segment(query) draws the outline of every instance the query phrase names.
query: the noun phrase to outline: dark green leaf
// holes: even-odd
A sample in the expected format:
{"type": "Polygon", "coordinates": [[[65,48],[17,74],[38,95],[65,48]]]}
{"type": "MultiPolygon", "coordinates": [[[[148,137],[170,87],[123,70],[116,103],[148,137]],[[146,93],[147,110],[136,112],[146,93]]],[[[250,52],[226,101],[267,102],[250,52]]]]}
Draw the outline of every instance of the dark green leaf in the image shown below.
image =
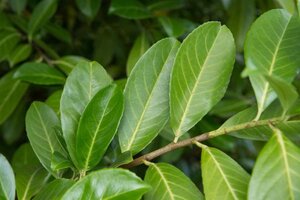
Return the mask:
{"type": "Polygon", "coordinates": [[[0,199],[7,200],[14,200],[15,198],[15,179],[13,171],[9,163],[5,157],[1,154],[0,155],[0,199]]]}
{"type": "Polygon", "coordinates": [[[91,18],[94,18],[98,12],[99,8],[100,8],[101,2],[103,0],[76,0],[76,2],[77,6],[82,13],[87,16],[91,18]]]}
{"type": "Polygon", "coordinates": [[[141,3],[137,0],[129,0],[125,1],[121,0],[112,0],[111,7],[110,5],[109,13],[115,14],[122,17],[130,19],[142,19],[151,17],[151,14],[149,10],[141,3]]]}
{"type": "Polygon", "coordinates": [[[30,56],[32,49],[31,45],[25,44],[20,45],[16,46],[14,50],[9,54],[8,59],[11,67],[15,65],[20,62],[24,61],[25,60],[30,56]]]}
{"type": "Polygon", "coordinates": [[[178,37],[182,35],[187,32],[192,31],[196,26],[196,25],[189,21],[184,19],[178,18],[165,17],[161,17],[160,16],[159,21],[163,27],[168,36],[173,37],[178,37]]]}
{"type": "Polygon", "coordinates": [[[178,139],[178,138],[190,129],[207,114],[207,113],[223,96],[226,90],[228,84],[235,59],[235,50],[233,37],[229,30],[226,26],[222,26],[217,22],[208,22],[195,29],[183,42],[176,56],[175,62],[171,77],[170,102],[170,122],[175,135],[175,143],[178,139]]]}
{"type": "Polygon", "coordinates": [[[60,101],[62,94],[62,90],[58,90],[54,92],[47,98],[48,99],[44,102],[49,106],[55,111],[58,116],[59,116],[60,112],[60,101]]]}
{"type": "Polygon", "coordinates": [[[178,169],[170,164],[164,163],[157,163],[159,164],[150,163],[147,171],[145,177],[145,182],[152,186],[152,188],[145,196],[145,200],[151,200],[155,199],[164,200],[179,200],[183,199],[188,200],[205,200],[202,194],[192,181],[183,173],[178,169]]]}
{"type": "Polygon", "coordinates": [[[155,12],[162,11],[167,10],[165,11],[171,10],[183,8],[185,4],[185,1],[183,0],[158,0],[154,1],[151,1],[151,3],[148,7],[148,9],[155,12]]]}
{"type": "Polygon", "coordinates": [[[123,200],[127,199],[133,200],[137,200],[141,199],[142,195],[149,190],[149,186],[145,184],[142,180],[133,173],[129,171],[122,169],[104,169],[92,173],[88,175],[79,181],[70,188],[64,195],[61,200],[70,200],[77,199],[75,200],[96,199],[100,199],[123,200]]]}
{"type": "Polygon", "coordinates": [[[72,71],[68,77],[62,94],[60,106],[61,120],[63,134],[68,148],[69,153],[75,166],[78,166],[76,159],[76,134],[79,120],[87,105],[96,93],[101,89],[109,85],[112,81],[111,77],[109,76],[101,65],[95,62],[91,62],[81,61],[72,71]]]}
{"type": "Polygon", "coordinates": [[[70,56],[65,56],[59,59],[54,61],[53,63],[59,67],[64,73],[69,74],[72,70],[79,62],[83,61],[87,61],[88,60],[84,58],[79,56],[69,55],[70,56]]]}
{"type": "Polygon", "coordinates": [[[0,61],[4,60],[8,58],[11,52],[17,44],[18,43],[20,39],[20,35],[17,31],[12,29],[7,29],[9,30],[4,30],[0,32],[0,61]]]}
{"type": "Polygon", "coordinates": [[[59,40],[63,42],[67,42],[65,43],[70,44],[72,43],[72,37],[69,31],[65,29],[61,26],[55,24],[49,23],[45,26],[46,31],[59,40]]]}
{"type": "Polygon", "coordinates": [[[64,169],[69,168],[73,168],[73,165],[71,161],[64,155],[56,151],[52,154],[51,165],[51,167],[53,171],[61,170],[64,169]]]}
{"type": "Polygon", "coordinates": [[[81,170],[87,171],[97,165],[102,158],[104,154],[112,140],[117,130],[121,117],[123,113],[123,95],[121,90],[115,85],[111,85],[101,90],[94,96],[86,107],[80,119],[76,136],[76,152],[78,164],[81,170]]]}
{"type": "Polygon", "coordinates": [[[14,78],[15,78],[35,84],[44,85],[57,85],[64,84],[65,80],[65,75],[56,69],[44,63],[27,62],[19,67],[16,72],[15,71],[14,78]]]}
{"type": "Polygon", "coordinates": [[[9,2],[11,7],[13,11],[20,15],[22,13],[26,6],[27,2],[27,0],[10,0],[9,2]]]}
{"type": "Polygon", "coordinates": [[[145,148],[157,135],[168,121],[169,115],[169,110],[168,97],[170,74],[176,53],[180,44],[176,39],[168,38],[160,41],[155,44],[140,58],[130,75],[127,82],[124,93],[125,97],[125,109],[118,132],[119,140],[122,152],[131,151],[133,155],[145,148]]]}

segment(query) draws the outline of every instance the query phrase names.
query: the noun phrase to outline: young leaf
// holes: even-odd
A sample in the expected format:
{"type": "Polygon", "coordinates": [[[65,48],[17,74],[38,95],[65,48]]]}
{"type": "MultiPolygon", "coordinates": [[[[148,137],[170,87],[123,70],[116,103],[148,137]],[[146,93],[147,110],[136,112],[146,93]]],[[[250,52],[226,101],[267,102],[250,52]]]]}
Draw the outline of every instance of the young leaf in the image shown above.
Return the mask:
{"type": "Polygon", "coordinates": [[[264,147],[260,153],[255,164],[252,175],[249,185],[248,194],[248,200],[261,200],[270,199],[274,200],[289,199],[300,199],[300,192],[299,188],[300,182],[300,174],[299,170],[300,166],[300,149],[283,135],[282,132],[275,128],[274,132],[275,132],[273,136],[264,147]]]}
{"type": "Polygon", "coordinates": [[[21,146],[16,152],[13,157],[12,165],[16,176],[16,183],[17,195],[18,199],[30,199],[39,192],[42,188],[46,184],[50,177],[49,173],[44,168],[40,163],[38,159],[31,148],[30,144],[26,143],[21,146]]]}
{"type": "Polygon", "coordinates": [[[248,185],[250,178],[249,174],[235,161],[220,150],[201,145],[202,150],[201,161],[201,165],[203,181],[204,191],[205,196],[207,199],[222,200],[227,200],[232,199],[237,200],[242,199],[246,199],[248,185]]]}
{"type": "Polygon", "coordinates": [[[52,170],[51,166],[51,162],[52,154],[56,151],[63,153],[65,152],[60,145],[57,137],[55,131],[55,127],[59,127],[60,123],[58,118],[53,110],[48,106],[44,103],[40,102],[33,102],[27,112],[26,117],[26,129],[28,138],[33,149],[35,153],[44,167],[53,175],[57,177],[59,172],[52,170]]]}
{"type": "Polygon", "coordinates": [[[68,77],[63,91],[60,103],[61,122],[62,126],[63,135],[65,139],[69,153],[75,166],[77,167],[75,145],[76,147],[76,134],[79,120],[84,110],[89,102],[98,91],[103,88],[109,85],[112,81],[111,77],[109,76],[101,65],[95,62],[90,62],[82,61],[74,68],[68,77]]]}
{"type": "Polygon", "coordinates": [[[217,22],[208,22],[195,29],[183,42],[176,56],[175,62],[171,77],[170,100],[170,118],[171,126],[175,134],[175,142],[182,135],[195,125],[224,95],[229,81],[235,58],[235,50],[233,37],[229,30],[226,26],[222,26],[217,22]]]}
{"type": "Polygon", "coordinates": [[[0,155],[0,199],[9,200],[14,200],[15,198],[15,179],[13,171],[9,163],[5,157],[1,154],[0,155]]]}
{"type": "Polygon", "coordinates": [[[65,81],[65,77],[63,73],[62,73],[56,69],[44,63],[27,62],[19,67],[16,72],[15,71],[14,78],[15,78],[35,84],[44,85],[57,85],[64,84],[65,81]]]}
{"type": "Polygon", "coordinates": [[[265,76],[271,87],[276,93],[283,107],[285,112],[295,103],[298,97],[298,94],[296,89],[293,85],[282,80],[278,78],[269,76],[265,76]]]}
{"type": "Polygon", "coordinates": [[[7,29],[0,32],[0,61],[4,60],[8,58],[11,52],[20,40],[21,36],[16,30],[12,29],[7,29]]]}
{"type": "Polygon", "coordinates": [[[185,174],[175,167],[169,164],[165,163],[159,163],[157,164],[151,163],[148,168],[146,172],[145,178],[145,182],[152,186],[152,188],[145,196],[145,200],[159,199],[160,200],[178,200],[182,199],[191,200],[200,200],[204,199],[203,195],[195,185],[185,174]]]}
{"type": "Polygon", "coordinates": [[[34,200],[49,200],[60,199],[69,188],[73,186],[75,182],[73,180],[65,179],[57,179],[46,185],[33,199],[34,200]]]}
{"type": "Polygon", "coordinates": [[[69,55],[70,56],[65,56],[59,59],[54,61],[53,63],[66,74],[68,75],[77,64],[78,63],[82,61],[86,61],[88,60],[84,58],[79,56],[69,55]]]}
{"type": "Polygon", "coordinates": [[[115,134],[121,118],[123,111],[123,95],[121,90],[115,85],[111,85],[101,90],[94,96],[86,107],[80,119],[76,136],[76,153],[77,157],[78,165],[82,170],[86,171],[92,168],[99,163],[112,140],[115,134]]]}
{"type": "Polygon", "coordinates": [[[288,83],[290,83],[294,78],[296,74],[296,70],[300,63],[300,58],[297,53],[300,51],[300,45],[298,42],[300,39],[300,22],[298,17],[292,16],[285,10],[275,9],[277,10],[272,10],[265,13],[258,18],[251,27],[245,42],[245,55],[246,69],[249,73],[250,80],[256,96],[258,107],[258,111],[256,119],[258,119],[265,108],[276,98],[276,94],[271,88],[269,82],[264,78],[264,74],[273,77],[277,77],[288,83]]]}
{"type": "Polygon", "coordinates": [[[0,119],[0,124],[2,124],[12,113],[15,109],[26,92],[29,84],[23,83],[19,80],[13,79],[13,74],[14,72],[12,71],[3,76],[0,80],[0,114],[1,112],[0,119]]]}
{"type": "Polygon", "coordinates": [[[132,48],[131,49],[128,58],[126,68],[127,76],[129,76],[133,68],[137,62],[140,57],[146,52],[150,45],[145,32],[143,32],[135,41],[132,48]]]}
{"type": "Polygon", "coordinates": [[[34,33],[48,21],[54,14],[56,10],[57,6],[57,0],[42,0],[36,5],[34,9],[29,22],[28,29],[29,38],[32,38],[34,33]]]}
{"type": "Polygon", "coordinates": [[[110,5],[109,13],[118,15],[119,16],[130,19],[142,19],[151,17],[151,14],[149,10],[141,3],[137,0],[129,0],[125,1],[121,0],[112,0],[111,7],[110,5]]]}
{"type": "Polygon", "coordinates": [[[10,0],[9,3],[13,11],[20,15],[22,13],[26,6],[27,2],[27,0],[10,0]]]}
{"type": "Polygon", "coordinates": [[[153,140],[168,121],[169,113],[168,97],[170,73],[176,53],[180,44],[176,39],[168,38],[160,41],[153,45],[139,60],[130,75],[127,82],[124,93],[125,97],[125,109],[118,132],[119,140],[122,152],[131,151],[133,155],[139,152],[153,140]]]}
{"type": "Polygon", "coordinates": [[[104,169],[97,171],[90,174],[85,177],[72,186],[63,196],[60,200],[69,200],[74,199],[78,200],[93,199],[124,199],[137,200],[141,199],[142,195],[149,190],[149,186],[145,184],[142,180],[133,173],[129,171],[122,169],[104,169]]]}
{"type": "Polygon", "coordinates": [[[90,18],[94,18],[98,12],[99,8],[100,10],[101,1],[103,0],[76,0],[76,2],[77,6],[82,13],[90,18]]]}
{"type": "Polygon", "coordinates": [[[27,59],[30,55],[32,50],[31,45],[25,44],[21,45],[18,45],[10,54],[8,59],[11,67],[12,67],[18,63],[23,61],[27,59]]]}

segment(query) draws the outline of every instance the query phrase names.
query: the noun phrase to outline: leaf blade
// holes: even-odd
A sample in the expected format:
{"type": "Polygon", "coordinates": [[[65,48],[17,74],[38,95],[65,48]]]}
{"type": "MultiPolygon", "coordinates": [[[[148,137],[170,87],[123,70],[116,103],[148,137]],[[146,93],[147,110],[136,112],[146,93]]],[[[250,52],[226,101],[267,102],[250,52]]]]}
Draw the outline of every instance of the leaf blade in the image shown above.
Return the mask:
{"type": "Polygon", "coordinates": [[[1,154],[0,155],[0,197],[1,199],[14,200],[15,198],[15,179],[13,171],[9,163],[5,157],[1,154]]]}

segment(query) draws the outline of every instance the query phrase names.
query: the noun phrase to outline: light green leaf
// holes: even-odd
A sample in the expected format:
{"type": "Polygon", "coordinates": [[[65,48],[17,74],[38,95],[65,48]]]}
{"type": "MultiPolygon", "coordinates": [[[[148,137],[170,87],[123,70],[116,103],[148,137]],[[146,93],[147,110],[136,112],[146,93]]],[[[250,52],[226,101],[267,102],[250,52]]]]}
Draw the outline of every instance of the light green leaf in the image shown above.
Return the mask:
{"type": "Polygon", "coordinates": [[[168,95],[169,87],[170,74],[176,53],[180,44],[176,39],[168,38],[160,41],[153,45],[139,60],[130,75],[127,82],[124,93],[125,97],[125,109],[118,132],[119,140],[122,152],[131,151],[133,155],[137,153],[147,146],[157,135],[168,121],[169,115],[168,95]]]}
{"type": "Polygon", "coordinates": [[[133,200],[137,200],[141,199],[142,195],[149,190],[149,186],[145,184],[142,180],[133,173],[129,171],[122,169],[104,169],[92,173],[88,175],[79,181],[70,188],[64,195],[61,200],[71,200],[100,199],[123,200],[127,199],[133,200]]]}
{"type": "Polygon", "coordinates": [[[111,7],[110,5],[109,13],[118,15],[119,16],[130,19],[142,19],[151,17],[151,14],[149,10],[141,3],[137,0],[129,0],[125,1],[121,0],[112,0],[111,7]]]}
{"type": "Polygon", "coordinates": [[[102,158],[113,138],[116,132],[122,116],[124,104],[122,91],[115,85],[111,85],[101,90],[94,96],[86,107],[80,119],[76,136],[76,152],[78,164],[82,170],[86,171],[96,166],[102,158]]]}
{"type": "Polygon", "coordinates": [[[27,59],[30,55],[32,50],[31,45],[25,44],[21,45],[19,45],[9,54],[9,58],[8,59],[11,67],[17,64],[18,63],[23,61],[27,59]]]}
{"type": "Polygon", "coordinates": [[[126,68],[127,76],[129,76],[132,70],[139,59],[142,55],[146,52],[150,45],[145,32],[143,32],[135,41],[130,51],[127,62],[126,68]]]}
{"type": "Polygon", "coordinates": [[[297,53],[300,51],[300,45],[298,42],[300,39],[300,22],[298,17],[292,17],[286,10],[275,9],[277,10],[272,10],[265,13],[258,18],[251,27],[245,42],[245,56],[246,68],[249,73],[250,80],[255,93],[258,105],[258,111],[256,119],[258,119],[263,111],[277,97],[274,91],[270,86],[269,82],[263,77],[266,75],[279,78],[288,83],[290,83],[295,77],[297,68],[300,64],[300,58],[297,53]]]}
{"type": "Polygon", "coordinates": [[[27,2],[27,0],[12,0],[8,1],[13,11],[20,15],[22,13],[26,6],[27,2]]]}
{"type": "Polygon", "coordinates": [[[288,199],[295,200],[300,198],[300,192],[299,188],[300,182],[300,175],[299,171],[300,165],[300,149],[294,144],[285,137],[282,132],[277,129],[274,129],[275,134],[273,136],[260,152],[253,170],[252,176],[249,184],[248,197],[249,200],[277,200],[288,199]]]}
{"type": "Polygon", "coordinates": [[[76,160],[76,134],[79,120],[87,105],[96,93],[101,89],[109,85],[112,81],[111,77],[107,73],[101,65],[95,62],[91,62],[81,61],[72,71],[68,77],[62,94],[60,105],[61,120],[63,135],[65,139],[69,153],[75,166],[78,166],[76,160]]]}
{"type": "Polygon", "coordinates": [[[33,149],[38,158],[44,167],[53,175],[57,177],[59,172],[52,170],[51,166],[51,162],[52,154],[57,151],[63,154],[64,152],[60,144],[55,132],[55,127],[60,127],[60,123],[58,118],[53,110],[48,106],[44,103],[40,102],[33,102],[27,112],[25,122],[26,120],[26,129],[28,138],[33,149]]]}
{"type": "Polygon", "coordinates": [[[9,163],[5,157],[1,154],[0,155],[0,199],[7,200],[14,200],[15,198],[15,179],[13,171],[9,163]]]}
{"type": "Polygon", "coordinates": [[[42,0],[35,6],[29,22],[28,28],[29,38],[32,38],[34,33],[40,28],[44,25],[45,25],[48,20],[53,16],[56,11],[57,5],[57,0],[42,0]]]}
{"type": "Polygon", "coordinates": [[[276,77],[266,76],[265,76],[271,87],[276,93],[283,107],[285,112],[295,103],[298,97],[298,94],[296,89],[293,85],[282,80],[276,77]]]}
{"type": "Polygon", "coordinates": [[[189,200],[200,200],[204,199],[203,195],[195,185],[185,174],[175,167],[169,164],[165,163],[157,163],[159,164],[150,163],[145,176],[145,182],[152,186],[152,188],[145,196],[145,200],[151,200],[155,199],[164,200],[180,200],[184,199],[189,200]]]}
{"type": "Polygon", "coordinates": [[[57,60],[53,61],[53,65],[54,64],[59,68],[66,74],[69,74],[72,70],[79,62],[83,61],[87,61],[88,60],[84,58],[79,56],[69,55],[70,56],[65,56],[57,60]]]}
{"type": "Polygon", "coordinates": [[[175,135],[175,143],[178,139],[178,138],[190,129],[205,116],[210,109],[222,98],[226,90],[228,84],[235,59],[235,50],[233,37],[229,30],[226,26],[222,26],[217,22],[209,22],[200,26],[191,33],[183,42],[176,56],[175,62],[171,77],[170,100],[170,122],[175,135]]]}
{"type": "Polygon", "coordinates": [[[65,75],[56,69],[44,63],[27,62],[19,67],[16,72],[15,71],[14,78],[15,78],[35,84],[44,85],[57,85],[64,84],[65,80],[65,75]]]}
{"type": "Polygon", "coordinates": [[[35,195],[39,192],[49,179],[50,175],[43,167],[34,153],[30,145],[31,144],[26,143],[21,146],[16,152],[13,157],[12,165],[16,176],[16,183],[17,193],[18,199],[23,200],[31,199],[35,195]]]}
{"type": "Polygon", "coordinates": [[[77,6],[82,13],[90,18],[94,18],[97,14],[100,8],[102,0],[76,0],[76,2],[77,6]]]}
{"type": "Polygon", "coordinates": [[[34,200],[56,200],[60,199],[69,188],[73,186],[75,182],[73,180],[65,179],[57,179],[46,185],[33,199],[34,200]]]}
{"type": "Polygon", "coordinates": [[[11,52],[20,40],[21,36],[16,30],[12,29],[5,29],[7,30],[2,30],[0,33],[0,61],[2,61],[8,58],[11,52]]]}
{"type": "Polygon", "coordinates": [[[58,90],[54,92],[47,98],[48,99],[44,102],[49,106],[55,111],[58,116],[60,115],[60,101],[62,94],[62,90],[58,90]]]}
{"type": "Polygon", "coordinates": [[[295,1],[293,0],[276,0],[277,2],[280,6],[288,11],[289,11],[289,13],[293,14],[295,11],[296,6],[295,5],[295,1]]]}
{"type": "Polygon", "coordinates": [[[26,92],[29,85],[13,78],[13,74],[14,72],[12,71],[1,77],[0,82],[0,114],[1,112],[0,119],[0,124],[2,124],[13,112],[26,92]]]}
{"type": "Polygon", "coordinates": [[[208,147],[204,145],[201,145],[202,151],[201,160],[201,164],[202,176],[203,180],[204,192],[206,199],[223,200],[241,200],[246,199],[248,185],[250,178],[249,174],[235,161],[227,155],[221,151],[217,149],[208,147]]]}

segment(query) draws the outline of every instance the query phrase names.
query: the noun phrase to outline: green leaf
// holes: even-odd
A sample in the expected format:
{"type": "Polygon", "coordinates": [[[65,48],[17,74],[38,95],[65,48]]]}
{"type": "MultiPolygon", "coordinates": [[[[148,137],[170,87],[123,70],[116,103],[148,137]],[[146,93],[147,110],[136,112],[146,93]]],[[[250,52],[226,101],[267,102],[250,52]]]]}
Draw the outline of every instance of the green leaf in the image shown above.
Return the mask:
{"type": "Polygon", "coordinates": [[[97,14],[100,8],[102,0],[76,0],[76,2],[77,6],[82,13],[90,18],[94,18],[97,14]]]}
{"type": "Polygon", "coordinates": [[[123,112],[123,95],[121,90],[115,85],[111,85],[101,90],[94,96],[86,107],[80,119],[76,136],[76,153],[77,157],[78,165],[82,170],[86,171],[96,166],[102,158],[104,154],[112,140],[116,132],[122,116],[123,112]]]}
{"type": "Polygon", "coordinates": [[[54,171],[70,168],[74,168],[72,162],[64,155],[56,151],[52,154],[51,165],[51,169],[54,171]]]}
{"type": "Polygon", "coordinates": [[[141,199],[143,194],[149,190],[149,186],[145,184],[142,180],[133,173],[129,171],[122,169],[104,169],[92,173],[88,175],[79,181],[70,188],[60,200],[69,200],[74,199],[78,200],[93,199],[104,199],[119,200],[124,199],[137,200],[141,199]]]}
{"type": "Polygon", "coordinates": [[[2,61],[8,58],[11,52],[20,40],[20,34],[15,30],[11,29],[7,29],[0,32],[0,61],[2,61]]]}
{"type": "Polygon", "coordinates": [[[0,124],[2,124],[13,112],[26,92],[27,91],[28,85],[27,84],[15,79],[13,79],[13,70],[5,75],[0,79],[0,114],[1,112],[0,119],[0,124]]]}
{"type": "Polygon", "coordinates": [[[178,138],[190,129],[205,116],[210,109],[222,98],[226,90],[228,84],[235,59],[235,50],[233,37],[229,30],[226,26],[222,26],[217,22],[209,22],[200,26],[191,33],[183,42],[176,56],[171,78],[170,91],[170,122],[175,135],[175,143],[178,139],[178,138]]]}
{"type": "Polygon", "coordinates": [[[49,106],[55,111],[58,116],[60,115],[60,101],[62,94],[62,90],[58,90],[54,92],[47,98],[48,99],[44,102],[49,106]]]}
{"type": "Polygon", "coordinates": [[[20,15],[22,13],[26,6],[27,2],[27,0],[12,0],[8,1],[13,11],[20,15]]]}
{"type": "Polygon", "coordinates": [[[35,84],[42,85],[57,85],[64,84],[65,80],[65,75],[56,69],[44,63],[27,62],[19,67],[16,72],[15,71],[14,78],[15,78],[35,84]]]}
{"type": "Polygon", "coordinates": [[[73,186],[75,182],[73,180],[63,179],[57,179],[48,184],[38,193],[36,197],[33,198],[33,200],[49,200],[60,199],[69,188],[73,186]]]}
{"type": "Polygon", "coordinates": [[[203,181],[204,190],[205,198],[210,199],[218,200],[217,199],[224,200],[235,199],[233,200],[246,199],[248,185],[250,178],[249,174],[235,161],[227,155],[221,151],[217,149],[208,147],[204,145],[201,145],[202,150],[201,161],[201,165],[203,181]]]}
{"type": "Polygon", "coordinates": [[[53,16],[56,11],[57,7],[57,0],[42,0],[36,5],[34,9],[29,22],[28,27],[29,38],[32,38],[35,32],[44,25],[45,25],[48,20],[53,16]]]}
{"type": "Polygon", "coordinates": [[[46,184],[50,177],[50,175],[43,167],[36,156],[31,147],[30,144],[26,143],[19,147],[19,148],[16,152],[13,157],[12,165],[16,176],[16,183],[17,193],[18,199],[30,199],[39,192],[42,188],[46,184]]]}
{"type": "Polygon", "coordinates": [[[8,58],[9,62],[11,67],[17,64],[17,63],[21,62],[25,60],[30,56],[32,49],[31,45],[26,44],[22,44],[15,47],[15,48],[10,54],[8,58]]]}
{"type": "Polygon", "coordinates": [[[286,10],[275,9],[277,10],[272,10],[265,13],[258,18],[251,27],[245,42],[245,55],[246,69],[249,73],[250,80],[255,93],[258,105],[258,111],[256,119],[258,119],[263,111],[276,97],[276,95],[269,83],[263,76],[266,75],[279,78],[288,83],[290,83],[295,77],[297,68],[300,64],[300,58],[297,53],[300,51],[300,45],[298,42],[300,39],[300,22],[298,17],[292,17],[286,10]]]}
{"type": "Polygon", "coordinates": [[[177,9],[183,8],[185,5],[185,1],[183,0],[157,0],[155,1],[151,1],[151,3],[148,7],[148,9],[155,12],[162,11],[167,11],[177,9]]]}
{"type": "Polygon", "coordinates": [[[175,167],[169,164],[165,163],[157,163],[159,164],[150,163],[145,176],[145,182],[152,186],[152,188],[145,196],[145,200],[151,200],[155,199],[164,200],[178,200],[182,199],[191,200],[205,200],[202,194],[196,186],[185,174],[175,167]]]}
{"type": "Polygon", "coordinates": [[[87,105],[96,93],[101,89],[109,85],[112,81],[111,77],[109,76],[101,65],[95,62],[90,62],[82,61],[74,68],[68,77],[62,94],[60,105],[61,120],[63,135],[65,139],[69,153],[75,166],[78,166],[76,160],[76,136],[77,128],[79,120],[87,105]]]}
{"type": "Polygon", "coordinates": [[[133,155],[137,153],[147,146],[157,135],[168,121],[169,115],[168,95],[169,87],[170,74],[176,53],[180,44],[176,39],[168,38],[160,41],[153,45],[139,60],[130,75],[127,82],[124,93],[125,99],[125,109],[118,132],[119,140],[122,152],[131,151],[133,155]]]}
{"type": "Polygon", "coordinates": [[[276,0],[277,2],[280,6],[288,11],[289,11],[289,13],[293,14],[295,11],[296,6],[295,5],[295,1],[293,0],[276,0]]]}
{"type": "Polygon", "coordinates": [[[55,132],[55,127],[60,127],[60,123],[58,118],[53,110],[48,106],[44,103],[40,102],[33,102],[27,112],[25,122],[26,120],[26,129],[28,138],[33,149],[35,153],[44,167],[53,175],[57,177],[59,172],[52,170],[51,165],[51,159],[54,152],[55,151],[61,152],[63,155],[64,151],[60,144],[55,132]]]}
{"type": "Polygon", "coordinates": [[[282,80],[276,77],[266,76],[265,76],[271,87],[276,93],[283,107],[285,112],[295,103],[298,97],[298,94],[296,89],[293,85],[282,80]]]}
{"type": "Polygon", "coordinates": [[[110,5],[109,13],[118,15],[119,16],[130,19],[143,19],[151,17],[151,13],[150,12],[143,4],[136,0],[129,0],[125,1],[121,0],[112,0],[111,7],[110,5]]]}
{"type": "Polygon", "coordinates": [[[197,26],[191,22],[185,19],[178,18],[164,17],[163,17],[158,18],[158,19],[168,36],[173,37],[178,37],[182,35],[187,32],[191,31],[197,26]]]}
{"type": "Polygon", "coordinates": [[[249,184],[248,197],[249,200],[261,200],[270,199],[274,200],[289,199],[299,199],[300,197],[299,184],[300,186],[300,175],[299,171],[300,165],[300,149],[294,144],[285,137],[282,132],[277,129],[274,130],[275,133],[261,151],[258,157],[255,165],[253,171],[251,179],[249,184]]]}
{"type": "Polygon", "coordinates": [[[5,157],[1,154],[0,155],[0,199],[9,200],[14,200],[15,198],[15,179],[13,171],[9,163],[5,157]]]}
{"type": "Polygon", "coordinates": [[[87,61],[87,59],[79,56],[69,55],[70,56],[65,56],[59,59],[54,61],[53,63],[66,74],[68,75],[77,64],[82,61],[87,61]]]}
{"type": "Polygon", "coordinates": [[[243,51],[245,38],[246,38],[246,34],[255,18],[256,14],[255,1],[253,0],[231,0],[230,3],[229,7],[227,10],[228,15],[228,19],[226,23],[231,31],[235,39],[236,46],[238,51],[241,52],[243,51]]]}
{"type": "Polygon", "coordinates": [[[130,51],[127,62],[126,68],[127,76],[129,76],[132,70],[139,59],[142,55],[146,52],[150,45],[145,32],[143,32],[135,41],[130,51]]]}
{"type": "Polygon", "coordinates": [[[249,106],[250,102],[247,100],[235,98],[226,98],[228,99],[224,99],[214,106],[212,110],[208,113],[215,115],[225,118],[231,117],[233,115],[242,110],[247,108],[249,106]]]}
{"type": "Polygon", "coordinates": [[[61,26],[53,23],[48,23],[45,27],[46,31],[54,37],[61,41],[66,43],[70,45],[71,45],[72,41],[72,37],[70,32],[61,26]]]}

